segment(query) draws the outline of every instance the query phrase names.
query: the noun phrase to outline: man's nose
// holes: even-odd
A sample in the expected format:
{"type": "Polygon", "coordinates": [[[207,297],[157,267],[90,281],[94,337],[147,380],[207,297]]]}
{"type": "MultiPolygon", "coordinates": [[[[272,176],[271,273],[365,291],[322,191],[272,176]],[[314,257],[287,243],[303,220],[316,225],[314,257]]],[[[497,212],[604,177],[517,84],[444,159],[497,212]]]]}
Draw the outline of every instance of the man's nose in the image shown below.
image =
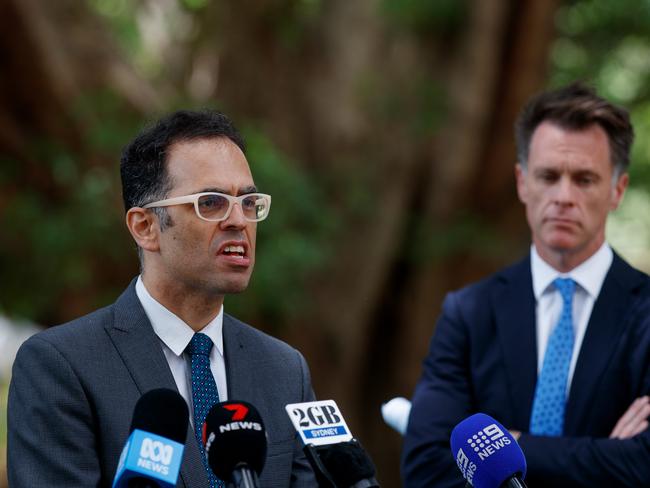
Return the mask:
{"type": "Polygon", "coordinates": [[[238,202],[233,203],[227,218],[220,222],[222,228],[235,228],[240,229],[245,227],[247,223],[241,206],[238,202]]]}
{"type": "Polygon", "coordinates": [[[568,176],[562,176],[559,180],[557,185],[555,189],[555,195],[554,195],[556,203],[565,205],[573,203],[574,197],[574,188],[573,183],[568,176]]]}

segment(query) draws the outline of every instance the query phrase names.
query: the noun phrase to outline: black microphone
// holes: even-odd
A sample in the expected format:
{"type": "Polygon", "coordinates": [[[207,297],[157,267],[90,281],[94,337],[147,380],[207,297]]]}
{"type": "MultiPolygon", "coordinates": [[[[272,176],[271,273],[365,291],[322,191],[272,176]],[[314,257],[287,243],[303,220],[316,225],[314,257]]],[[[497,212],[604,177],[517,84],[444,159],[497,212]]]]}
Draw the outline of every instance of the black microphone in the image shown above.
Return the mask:
{"type": "Polygon", "coordinates": [[[336,403],[332,400],[327,400],[286,405],[286,410],[305,445],[303,449],[314,472],[320,488],[379,488],[379,484],[375,478],[376,472],[375,467],[368,454],[357,440],[353,438],[336,403]]]}
{"type": "Polygon", "coordinates": [[[209,465],[216,476],[227,483],[228,488],[258,488],[259,484],[258,478],[264,466],[266,460],[267,442],[266,433],[263,421],[257,409],[249,403],[242,401],[229,401],[215,404],[208,413],[203,428],[203,440],[209,465]]]}
{"type": "Polygon", "coordinates": [[[112,488],[171,488],[176,486],[186,437],[189,418],[188,407],[183,398],[175,391],[163,388],[151,390],[142,395],[135,406],[131,424],[129,437],[121,454],[112,488]]]}
{"type": "Polygon", "coordinates": [[[365,450],[355,438],[350,441],[335,443],[335,444],[315,446],[308,443],[303,449],[315,473],[320,488],[380,488],[375,478],[376,472],[374,464],[365,450]]]}

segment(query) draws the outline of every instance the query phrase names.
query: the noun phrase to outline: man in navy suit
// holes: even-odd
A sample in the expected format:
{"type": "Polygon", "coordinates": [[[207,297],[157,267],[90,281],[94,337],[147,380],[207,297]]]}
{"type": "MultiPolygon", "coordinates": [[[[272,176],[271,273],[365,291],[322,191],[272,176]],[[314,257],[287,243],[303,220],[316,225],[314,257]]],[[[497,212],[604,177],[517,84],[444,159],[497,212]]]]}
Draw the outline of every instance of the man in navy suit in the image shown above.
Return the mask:
{"type": "Polygon", "coordinates": [[[178,111],[147,128],[124,149],[121,166],[126,225],[139,249],[142,270],[114,304],[61,326],[37,334],[23,344],[15,360],[8,404],[8,480],[13,488],[58,487],[111,487],[122,448],[126,441],[135,404],[142,394],[157,387],[177,390],[188,403],[190,414],[186,443],[177,487],[191,488],[214,488],[219,485],[203,456],[201,430],[208,408],[218,400],[245,400],[256,406],[265,422],[268,438],[266,461],[260,479],[261,488],[313,488],[315,480],[284,405],[314,400],[307,364],[299,351],[224,313],[224,296],[246,290],[254,266],[257,224],[268,216],[272,197],[257,191],[245,154],[243,140],[226,115],[211,111],[178,111]]]}
{"type": "Polygon", "coordinates": [[[619,205],[628,183],[627,167],[634,133],[626,111],[597,96],[593,90],[578,83],[561,89],[540,94],[527,104],[515,125],[519,159],[515,171],[518,195],[525,207],[532,238],[531,252],[523,260],[481,281],[447,295],[415,393],[404,445],[402,464],[404,483],[407,488],[465,486],[449,449],[449,437],[454,425],[475,412],[488,413],[509,428],[520,444],[528,463],[527,481],[530,487],[588,487],[650,486],[650,434],[648,428],[650,375],[650,278],[630,266],[615,253],[604,240],[607,215],[619,205]]]}

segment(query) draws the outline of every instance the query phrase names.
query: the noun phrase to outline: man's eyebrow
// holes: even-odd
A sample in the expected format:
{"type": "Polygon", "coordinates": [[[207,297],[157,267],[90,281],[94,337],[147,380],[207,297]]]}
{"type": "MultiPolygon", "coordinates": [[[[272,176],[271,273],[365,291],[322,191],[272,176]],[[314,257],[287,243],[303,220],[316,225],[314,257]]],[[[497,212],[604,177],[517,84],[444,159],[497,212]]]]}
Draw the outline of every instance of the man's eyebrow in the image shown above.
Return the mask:
{"type": "Polygon", "coordinates": [[[538,166],[534,171],[535,173],[554,172],[558,172],[558,170],[556,167],[549,165],[547,166],[538,166]]]}
{"type": "Polygon", "coordinates": [[[238,195],[254,193],[257,193],[258,191],[257,187],[254,185],[249,185],[251,186],[244,187],[239,189],[238,194],[238,195]]]}
{"type": "Polygon", "coordinates": [[[590,169],[583,169],[581,170],[577,170],[573,172],[573,175],[578,177],[587,176],[592,177],[598,179],[600,179],[600,174],[590,169]]]}
{"type": "MultiPolygon", "coordinates": [[[[254,193],[258,192],[256,185],[252,185],[248,186],[239,188],[237,192],[237,196],[247,194],[254,193]]],[[[230,192],[224,188],[212,187],[204,188],[195,193],[214,192],[226,194],[230,194],[230,192]]]]}

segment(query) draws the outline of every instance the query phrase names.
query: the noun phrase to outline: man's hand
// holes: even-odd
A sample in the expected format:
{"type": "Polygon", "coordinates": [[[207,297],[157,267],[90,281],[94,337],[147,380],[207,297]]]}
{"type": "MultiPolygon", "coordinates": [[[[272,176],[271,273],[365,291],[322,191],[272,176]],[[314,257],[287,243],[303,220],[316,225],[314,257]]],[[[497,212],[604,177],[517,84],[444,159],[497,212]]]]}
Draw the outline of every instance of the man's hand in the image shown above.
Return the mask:
{"type": "Polygon", "coordinates": [[[638,398],[632,403],[628,409],[618,421],[609,437],[615,439],[628,439],[642,432],[648,428],[649,424],[647,419],[650,414],[650,397],[644,396],[638,398]]]}

